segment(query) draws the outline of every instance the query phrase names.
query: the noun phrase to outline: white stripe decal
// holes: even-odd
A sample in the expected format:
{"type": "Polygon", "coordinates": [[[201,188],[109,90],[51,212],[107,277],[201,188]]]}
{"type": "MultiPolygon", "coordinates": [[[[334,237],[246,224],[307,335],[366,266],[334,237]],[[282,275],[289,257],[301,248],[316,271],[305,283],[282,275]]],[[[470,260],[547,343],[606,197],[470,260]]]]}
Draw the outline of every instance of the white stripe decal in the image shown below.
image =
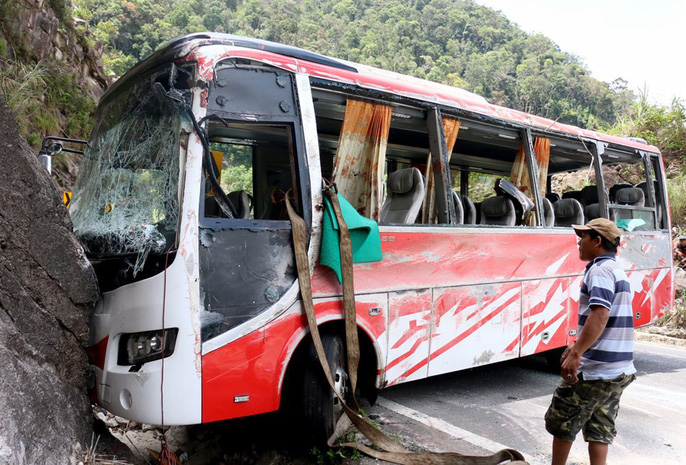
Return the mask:
{"type": "MultiPolygon", "coordinates": [[[[377,399],[377,403],[384,408],[411,419],[431,428],[472,444],[491,452],[495,452],[502,449],[511,449],[509,447],[484,437],[479,436],[445,421],[422,413],[399,404],[395,402],[379,396],[377,399]]],[[[522,453],[526,461],[532,465],[543,465],[544,463],[527,454],[522,453]]]]}

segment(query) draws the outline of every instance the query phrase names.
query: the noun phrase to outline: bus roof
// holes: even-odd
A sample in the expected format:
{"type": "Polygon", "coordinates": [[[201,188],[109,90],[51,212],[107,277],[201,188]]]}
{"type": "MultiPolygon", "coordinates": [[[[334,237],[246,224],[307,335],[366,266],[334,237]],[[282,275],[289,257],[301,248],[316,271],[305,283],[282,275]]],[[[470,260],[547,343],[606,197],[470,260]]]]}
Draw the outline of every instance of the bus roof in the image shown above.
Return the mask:
{"type": "MultiPolygon", "coordinates": [[[[649,152],[659,152],[658,148],[636,140],[610,135],[557,122],[549,119],[489,103],[485,98],[465,90],[369,66],[329,57],[298,48],[277,43],[227,34],[211,33],[197,33],[184,36],[167,42],[148,58],[138,63],[109,89],[103,97],[103,101],[123,83],[136,75],[161,63],[190,57],[202,61],[203,56],[200,47],[211,45],[224,45],[230,47],[224,56],[242,57],[259,61],[265,61],[282,68],[331,82],[353,85],[369,90],[383,92],[454,108],[477,115],[507,122],[547,133],[590,139],[649,152]]],[[[213,72],[212,68],[204,68],[205,77],[210,79],[213,72]]]]}

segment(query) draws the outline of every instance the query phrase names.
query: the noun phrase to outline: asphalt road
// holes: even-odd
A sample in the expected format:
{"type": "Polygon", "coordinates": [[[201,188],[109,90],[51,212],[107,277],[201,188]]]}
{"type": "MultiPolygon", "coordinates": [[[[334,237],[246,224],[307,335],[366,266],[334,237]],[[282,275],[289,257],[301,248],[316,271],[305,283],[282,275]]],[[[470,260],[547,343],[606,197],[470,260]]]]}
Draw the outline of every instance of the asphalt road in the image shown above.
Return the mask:
{"type": "MultiPolygon", "coordinates": [[[[559,377],[549,371],[542,357],[535,356],[519,360],[497,364],[393,387],[381,392],[378,403],[369,412],[389,431],[405,442],[429,449],[477,454],[485,454],[503,447],[515,448],[523,453],[532,465],[550,463],[551,436],[545,431],[543,417],[559,377]]],[[[686,461],[686,422],[683,417],[686,410],[686,348],[637,341],[635,356],[638,379],[624,392],[617,424],[618,435],[610,450],[608,464],[664,465],[681,464],[686,461]]],[[[570,454],[569,465],[588,464],[586,446],[580,434],[570,454]]]]}

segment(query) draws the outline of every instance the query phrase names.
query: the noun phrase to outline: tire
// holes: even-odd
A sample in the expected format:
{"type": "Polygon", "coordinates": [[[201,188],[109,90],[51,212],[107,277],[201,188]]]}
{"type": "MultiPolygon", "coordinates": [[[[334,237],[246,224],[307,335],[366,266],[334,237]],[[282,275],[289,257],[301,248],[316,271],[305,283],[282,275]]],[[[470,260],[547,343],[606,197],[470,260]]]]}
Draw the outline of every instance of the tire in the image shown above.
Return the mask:
{"type": "MultiPolygon", "coordinates": [[[[325,444],[334,431],[336,423],[343,413],[342,407],[339,400],[334,394],[327,381],[317,357],[316,351],[313,343],[311,343],[307,357],[303,380],[302,401],[303,412],[305,424],[315,442],[319,444],[325,444]]],[[[349,384],[344,344],[341,336],[333,334],[322,334],[321,337],[328,364],[334,379],[334,383],[341,396],[346,400],[349,390],[349,384]]]]}

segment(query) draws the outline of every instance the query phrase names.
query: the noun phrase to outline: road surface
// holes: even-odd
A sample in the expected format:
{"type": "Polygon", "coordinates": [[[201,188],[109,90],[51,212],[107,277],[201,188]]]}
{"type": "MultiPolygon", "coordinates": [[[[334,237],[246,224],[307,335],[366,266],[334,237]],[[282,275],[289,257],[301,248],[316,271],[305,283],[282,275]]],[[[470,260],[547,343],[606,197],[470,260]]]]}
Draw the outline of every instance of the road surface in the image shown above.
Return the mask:
{"type": "MultiPolygon", "coordinates": [[[[392,387],[381,392],[378,403],[368,412],[380,421],[384,428],[408,442],[433,450],[455,451],[463,453],[485,454],[503,447],[514,448],[524,453],[532,465],[549,464],[551,437],[545,430],[543,417],[559,377],[547,369],[544,359],[536,356],[392,387]]],[[[624,392],[617,424],[618,435],[610,450],[608,464],[674,465],[686,462],[686,348],[637,341],[635,356],[638,379],[624,392]]],[[[588,464],[586,446],[580,434],[570,453],[569,465],[588,464]]]]}

